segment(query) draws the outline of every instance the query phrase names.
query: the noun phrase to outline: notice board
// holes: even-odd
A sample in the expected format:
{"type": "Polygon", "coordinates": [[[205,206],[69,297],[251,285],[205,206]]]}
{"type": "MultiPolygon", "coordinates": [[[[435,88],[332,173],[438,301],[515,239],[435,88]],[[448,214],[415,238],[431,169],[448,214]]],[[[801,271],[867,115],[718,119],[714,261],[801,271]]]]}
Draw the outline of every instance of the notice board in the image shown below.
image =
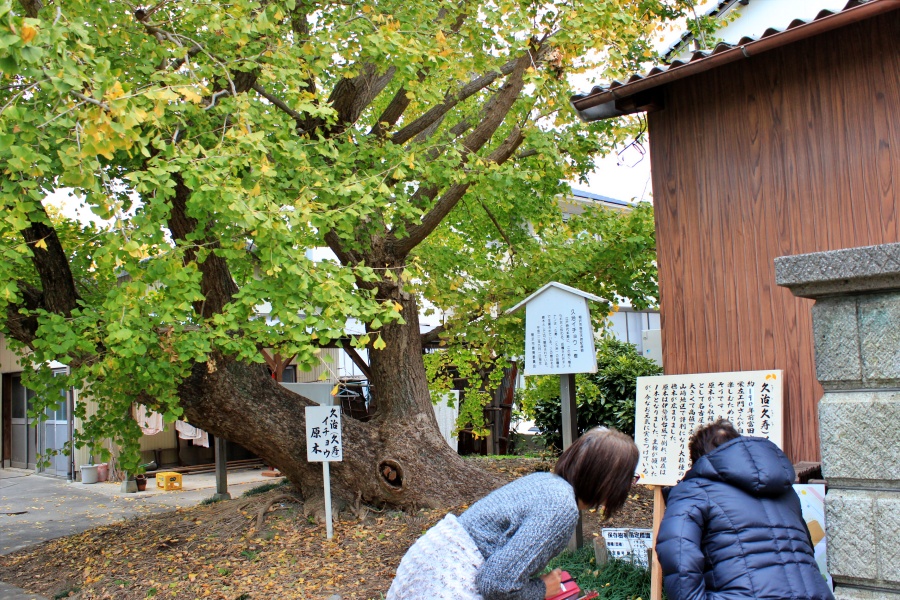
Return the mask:
{"type": "Polygon", "coordinates": [[[743,435],[768,438],[781,448],[783,441],[783,376],[780,370],[637,377],[635,437],[641,456],[638,472],[641,484],[670,486],[676,484],[691,466],[688,445],[691,434],[699,427],[721,418],[728,420],[743,435]]]}

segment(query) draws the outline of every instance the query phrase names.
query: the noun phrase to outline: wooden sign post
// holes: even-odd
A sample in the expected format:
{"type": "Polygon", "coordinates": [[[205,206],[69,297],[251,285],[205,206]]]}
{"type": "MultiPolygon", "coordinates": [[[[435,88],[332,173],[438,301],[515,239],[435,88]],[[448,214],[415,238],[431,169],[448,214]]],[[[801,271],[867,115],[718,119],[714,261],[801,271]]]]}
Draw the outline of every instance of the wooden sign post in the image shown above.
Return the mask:
{"type": "MultiPolygon", "coordinates": [[[[593,329],[587,300],[602,301],[599,297],[556,282],[550,282],[506,312],[513,313],[524,305],[526,309],[525,375],[560,375],[561,425],[564,450],[570,446],[578,436],[577,425],[577,409],[575,397],[575,373],[596,373],[597,367],[593,329]]],[[[569,545],[570,550],[581,546],[583,540],[581,519],[579,519],[575,534],[569,545]]]]}
{"type": "Polygon", "coordinates": [[[333,536],[333,525],[330,483],[330,462],[342,461],[341,412],[341,406],[309,406],[305,408],[306,428],[307,460],[311,462],[322,462],[323,466],[324,493],[326,522],[326,537],[330,540],[333,536]]]}
{"type": "MultiPolygon", "coordinates": [[[[768,438],[780,447],[782,443],[782,372],[774,370],[643,377],[637,378],[635,436],[641,455],[638,471],[640,484],[650,485],[654,491],[653,540],[654,546],[665,509],[662,494],[662,487],[676,485],[690,467],[689,439],[697,428],[721,418],[728,420],[743,435],[768,438]]],[[[662,596],[662,571],[655,551],[651,571],[651,600],[660,600],[662,596]]]]}
{"type": "MultiPolygon", "coordinates": [[[[651,600],[661,600],[663,588],[663,575],[661,566],[654,546],[654,550],[652,553],[652,561],[650,566],[651,572],[651,600]]],[[[663,486],[651,486],[654,492],[653,519],[652,523],[653,537],[654,544],[658,534],[659,529],[663,516],[665,508],[662,492],[663,486]]]]}

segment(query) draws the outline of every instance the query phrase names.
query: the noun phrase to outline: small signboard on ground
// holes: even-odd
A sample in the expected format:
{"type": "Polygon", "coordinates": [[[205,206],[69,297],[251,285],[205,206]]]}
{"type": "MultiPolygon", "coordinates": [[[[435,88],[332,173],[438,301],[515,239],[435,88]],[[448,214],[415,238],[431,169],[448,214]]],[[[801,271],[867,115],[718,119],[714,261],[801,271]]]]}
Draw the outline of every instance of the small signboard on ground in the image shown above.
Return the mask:
{"type": "Polygon", "coordinates": [[[653,547],[653,535],[651,529],[624,528],[603,528],[601,532],[605,541],[609,558],[626,561],[645,567],[649,567],[647,550],[653,547]]]}
{"type": "Polygon", "coordinates": [[[691,466],[688,445],[690,437],[697,428],[721,418],[728,420],[743,435],[767,438],[782,447],[782,371],[774,370],[641,377],[637,378],[635,440],[642,456],[638,469],[641,484],[669,486],[676,484],[691,466]]]}

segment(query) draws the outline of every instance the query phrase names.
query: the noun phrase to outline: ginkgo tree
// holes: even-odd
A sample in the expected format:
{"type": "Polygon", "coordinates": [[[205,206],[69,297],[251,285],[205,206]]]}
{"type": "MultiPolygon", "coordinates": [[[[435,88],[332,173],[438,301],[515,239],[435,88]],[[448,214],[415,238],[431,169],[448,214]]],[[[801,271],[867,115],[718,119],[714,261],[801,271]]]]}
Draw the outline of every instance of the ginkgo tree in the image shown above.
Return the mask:
{"type": "Polygon", "coordinates": [[[512,357],[517,320],[497,309],[552,279],[640,301],[652,296],[652,228],[646,209],[625,217],[591,214],[570,227],[560,223],[556,199],[569,180],[590,171],[593,157],[622,139],[623,131],[608,124],[581,125],[568,105],[568,74],[595,69],[601,78],[622,74],[650,56],[650,37],[658,23],[679,13],[679,1],[647,0],[592,2],[507,0],[318,2],[306,0],[159,1],[149,6],[121,0],[0,0],[0,200],[2,204],[0,290],[3,330],[36,370],[33,386],[52,359],[68,365],[71,374],[45,383],[77,386],[99,405],[77,434],[83,444],[111,438],[121,447],[120,462],[131,471],[138,465],[138,425],[127,416],[134,401],[238,443],[277,466],[305,492],[320,489],[320,469],[306,463],[303,399],[271,381],[260,352],[269,348],[308,367],[320,360],[321,348],[344,341],[348,318],[366,323],[366,334],[352,337],[352,346],[369,349],[369,373],[379,411],[368,423],[344,418],[344,460],[331,471],[336,496],[400,505],[437,506],[465,502],[491,488],[495,482],[455,455],[440,437],[432,410],[418,315],[422,295],[452,316],[440,330],[423,334],[454,349],[429,367],[440,376],[439,361],[485,365],[512,357]],[[106,224],[86,227],[47,212],[45,197],[64,188],[106,224]],[[312,263],[303,252],[325,245],[339,260],[312,263]],[[262,304],[270,306],[269,319],[258,316],[262,304]]]}

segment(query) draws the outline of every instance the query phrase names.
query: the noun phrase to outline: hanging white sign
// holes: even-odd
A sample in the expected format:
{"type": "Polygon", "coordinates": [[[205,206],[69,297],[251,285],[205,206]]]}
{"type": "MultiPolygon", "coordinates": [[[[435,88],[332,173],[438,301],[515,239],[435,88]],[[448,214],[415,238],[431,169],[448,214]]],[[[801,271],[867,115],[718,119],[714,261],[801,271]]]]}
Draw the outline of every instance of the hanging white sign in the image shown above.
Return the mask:
{"type": "Polygon", "coordinates": [[[593,373],[597,371],[596,355],[588,302],[589,296],[564,289],[556,283],[531,297],[526,304],[525,375],[539,375],[593,373]]]}

